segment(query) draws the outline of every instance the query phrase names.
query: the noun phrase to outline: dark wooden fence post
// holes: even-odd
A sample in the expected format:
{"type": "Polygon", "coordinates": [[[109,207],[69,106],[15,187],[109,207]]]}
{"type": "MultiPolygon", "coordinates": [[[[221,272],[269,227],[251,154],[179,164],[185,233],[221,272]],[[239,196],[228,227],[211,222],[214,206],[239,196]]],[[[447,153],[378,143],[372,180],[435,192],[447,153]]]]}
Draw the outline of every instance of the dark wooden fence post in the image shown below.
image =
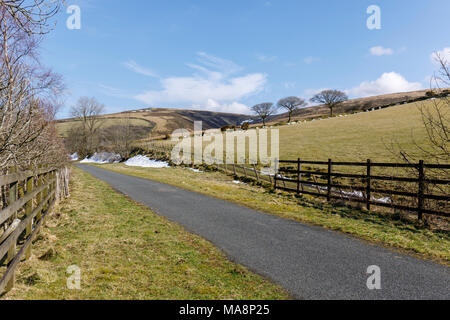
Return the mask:
{"type": "Polygon", "coordinates": [[[423,205],[424,197],[423,199],[424,193],[424,162],[425,161],[421,160],[418,167],[419,172],[418,189],[418,218],[419,220],[423,220],[423,205]]]}
{"type": "Polygon", "coordinates": [[[253,163],[253,167],[255,174],[257,182],[259,182],[260,178],[259,180],[259,175],[257,171],[256,165],[254,164],[253,163]]]}
{"type": "Polygon", "coordinates": [[[300,192],[300,187],[301,175],[300,170],[301,172],[301,160],[302,159],[298,158],[297,167],[297,193],[299,196],[300,192]]]}
{"type": "MultiPolygon", "coordinates": [[[[9,189],[9,197],[8,206],[10,206],[14,204],[14,203],[17,199],[17,186],[18,182],[14,182],[10,184],[9,189]]],[[[7,257],[5,262],[9,265],[12,261],[14,258],[16,254],[17,243],[18,242],[14,241],[9,249],[7,253],[7,257]]],[[[5,288],[5,291],[9,291],[14,287],[15,281],[15,271],[13,271],[11,279],[10,279],[5,288]]],[[[19,172],[14,168],[10,170],[10,173],[14,173],[19,172]]],[[[17,217],[17,212],[12,216],[14,221],[17,217]]]]}
{"type": "Polygon", "coordinates": [[[330,158],[328,161],[328,173],[327,190],[327,201],[330,202],[331,200],[331,193],[332,175],[332,161],[330,158]]]}
{"type": "Polygon", "coordinates": [[[366,197],[366,202],[367,210],[370,210],[371,208],[371,161],[369,158],[367,161],[367,175],[366,180],[367,178],[366,197]]]}
{"type": "MultiPolygon", "coordinates": [[[[26,194],[31,194],[33,191],[34,181],[34,177],[32,176],[27,179],[26,184],[26,194]]],[[[25,208],[25,213],[27,217],[31,215],[33,210],[33,198],[26,203],[25,208]]],[[[25,238],[28,239],[32,232],[33,223],[33,219],[32,218],[26,227],[26,233],[25,238]]],[[[30,244],[27,249],[25,253],[25,259],[28,260],[31,256],[31,252],[32,244],[30,244]]]]}
{"type": "MultiPolygon", "coordinates": [[[[39,175],[38,173],[37,178],[37,182],[36,184],[38,190],[42,185],[42,175],[39,175]]],[[[42,191],[38,193],[36,197],[36,202],[38,205],[40,204],[42,200],[42,196],[43,192],[42,191]]],[[[42,216],[42,209],[37,213],[36,218],[36,222],[38,222],[41,220],[42,216]]]]}

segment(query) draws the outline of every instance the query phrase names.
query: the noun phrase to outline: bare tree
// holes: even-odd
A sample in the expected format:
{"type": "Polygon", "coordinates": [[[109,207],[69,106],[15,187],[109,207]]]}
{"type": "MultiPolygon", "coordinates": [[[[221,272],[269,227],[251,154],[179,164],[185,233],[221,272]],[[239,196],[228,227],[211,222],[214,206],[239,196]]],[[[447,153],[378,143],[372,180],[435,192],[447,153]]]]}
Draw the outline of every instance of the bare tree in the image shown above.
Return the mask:
{"type": "Polygon", "coordinates": [[[2,11],[2,15],[8,15],[14,20],[14,24],[18,26],[29,35],[34,34],[42,34],[47,33],[50,29],[50,19],[56,15],[59,11],[64,0],[0,0],[0,8],[2,11]]]}
{"type": "Polygon", "coordinates": [[[103,104],[99,103],[96,98],[81,97],[78,101],[76,105],[71,108],[71,114],[74,118],[78,119],[81,123],[82,133],[86,147],[87,153],[93,153],[99,145],[100,139],[99,132],[102,125],[105,121],[100,116],[104,111],[105,108],[103,104]]]}
{"type": "Polygon", "coordinates": [[[60,143],[59,138],[55,133],[53,121],[57,108],[57,98],[61,95],[63,88],[61,77],[44,68],[38,59],[37,50],[41,37],[41,33],[47,24],[49,18],[52,14],[45,8],[38,7],[45,2],[37,1],[0,0],[0,166],[5,167],[14,165],[24,167],[52,159],[63,159],[64,148],[52,148],[60,143]]]}
{"type": "Polygon", "coordinates": [[[342,103],[348,100],[348,97],[344,92],[336,90],[324,90],[313,97],[311,98],[311,102],[325,104],[329,109],[330,107],[330,113],[332,117],[333,115],[333,110],[342,103]]]}
{"type": "Polygon", "coordinates": [[[278,109],[278,107],[272,103],[262,103],[256,105],[251,108],[253,112],[261,118],[263,122],[263,123],[265,127],[267,118],[274,114],[275,114],[278,109]]]}
{"type": "Polygon", "coordinates": [[[104,136],[107,144],[111,147],[114,152],[119,154],[124,159],[128,159],[130,156],[134,146],[134,142],[139,139],[139,135],[134,129],[131,122],[131,118],[125,118],[120,121],[118,125],[113,126],[110,128],[104,130],[104,136]]]}
{"type": "Polygon", "coordinates": [[[289,117],[289,118],[288,122],[290,123],[292,118],[292,114],[297,110],[301,108],[306,106],[307,104],[304,99],[302,99],[298,97],[292,96],[293,97],[288,97],[280,100],[278,103],[278,107],[286,109],[288,113],[289,117]]]}
{"type": "Polygon", "coordinates": [[[437,92],[436,97],[426,103],[422,103],[419,107],[419,109],[426,132],[429,143],[427,146],[416,143],[415,144],[419,152],[415,155],[402,149],[401,154],[406,161],[411,161],[415,158],[420,157],[423,159],[433,159],[433,162],[447,164],[450,160],[450,152],[449,148],[450,136],[450,100],[449,91],[444,89],[450,87],[450,62],[443,56],[436,52],[434,56],[440,68],[439,72],[434,76],[431,83],[432,91],[437,92]]]}
{"type": "MultiPolygon", "coordinates": [[[[417,177],[419,167],[417,165],[421,159],[434,164],[440,164],[447,165],[450,161],[449,139],[450,135],[450,98],[448,88],[450,85],[450,62],[444,57],[436,53],[435,58],[440,68],[439,72],[432,78],[431,85],[432,99],[422,102],[418,107],[425,130],[426,144],[422,138],[419,141],[412,135],[412,145],[409,141],[407,145],[394,141],[387,145],[388,150],[401,161],[415,166],[403,169],[404,174],[417,177]]],[[[449,185],[433,183],[434,180],[450,179],[450,175],[447,169],[433,168],[426,168],[425,172],[427,181],[423,186],[425,194],[440,194],[447,195],[450,191],[449,185]]],[[[448,211],[448,202],[439,200],[425,199],[423,205],[425,209],[437,211],[448,211]]],[[[448,229],[448,220],[435,216],[427,215],[423,218],[430,224],[437,226],[445,225],[448,229]]],[[[400,191],[410,192],[414,193],[417,192],[417,186],[409,184],[400,184],[395,187],[400,191]]],[[[416,200],[411,200],[412,204],[407,202],[397,204],[409,206],[417,206],[416,200]]]]}

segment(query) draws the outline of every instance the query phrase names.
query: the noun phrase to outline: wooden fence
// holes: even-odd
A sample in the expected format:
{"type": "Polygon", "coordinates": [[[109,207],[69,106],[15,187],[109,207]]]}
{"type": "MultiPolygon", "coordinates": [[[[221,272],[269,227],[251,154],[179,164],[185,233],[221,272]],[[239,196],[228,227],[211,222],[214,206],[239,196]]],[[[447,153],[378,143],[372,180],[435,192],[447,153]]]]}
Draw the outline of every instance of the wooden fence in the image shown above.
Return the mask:
{"type": "MultiPolygon", "coordinates": [[[[446,217],[450,217],[449,197],[450,191],[450,181],[443,178],[450,176],[450,164],[425,164],[424,160],[416,164],[400,163],[377,163],[370,160],[364,162],[305,161],[299,159],[295,160],[278,160],[277,174],[262,173],[255,165],[235,164],[213,164],[217,169],[238,177],[243,177],[263,183],[267,183],[278,189],[290,192],[325,198],[329,201],[334,200],[340,200],[350,202],[363,203],[368,210],[375,206],[416,213],[419,220],[423,219],[424,214],[446,217]],[[386,170],[392,170],[387,175],[386,170]]],[[[150,148],[160,154],[170,154],[171,146],[154,144],[150,148]]],[[[223,163],[223,160],[210,159],[212,163],[223,163]]]]}
{"type": "Polygon", "coordinates": [[[275,188],[286,191],[326,198],[329,202],[333,199],[364,203],[369,211],[372,206],[386,207],[399,210],[417,213],[420,220],[427,214],[446,217],[450,217],[449,208],[449,192],[450,180],[427,177],[426,170],[439,170],[441,176],[448,176],[450,165],[426,164],[422,161],[416,164],[398,163],[376,163],[369,160],[365,162],[334,162],[330,160],[325,162],[317,161],[303,161],[299,159],[294,161],[280,160],[279,174],[275,176],[275,188]],[[374,171],[392,169],[393,174],[381,174],[374,171]],[[338,168],[347,168],[343,173],[334,170],[338,168]],[[316,169],[304,168],[308,166],[316,166],[316,169]],[[340,179],[348,179],[342,184],[340,179]],[[321,170],[317,170],[317,166],[322,166],[321,170]],[[380,195],[386,198],[375,198],[380,195]],[[403,175],[399,175],[403,168],[403,175]],[[282,165],[290,165],[283,168],[282,165]],[[406,205],[400,203],[410,203],[406,205]],[[430,193],[434,191],[438,193],[430,193]]]}
{"type": "Polygon", "coordinates": [[[12,169],[5,175],[0,176],[1,197],[0,218],[0,276],[4,272],[0,280],[0,294],[11,289],[14,285],[15,279],[15,272],[22,258],[27,259],[31,256],[31,251],[32,243],[44,221],[44,219],[51,210],[55,203],[60,199],[69,195],[68,185],[69,175],[69,168],[61,169],[39,169],[35,171],[31,171],[18,172],[12,169]]]}

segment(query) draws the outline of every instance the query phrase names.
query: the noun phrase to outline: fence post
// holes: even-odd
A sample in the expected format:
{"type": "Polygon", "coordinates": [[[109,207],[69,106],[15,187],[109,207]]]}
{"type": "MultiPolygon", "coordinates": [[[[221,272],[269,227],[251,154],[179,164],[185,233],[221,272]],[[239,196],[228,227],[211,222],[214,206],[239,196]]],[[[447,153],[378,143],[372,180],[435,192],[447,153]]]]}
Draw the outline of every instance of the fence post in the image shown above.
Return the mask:
{"type": "Polygon", "coordinates": [[[253,164],[253,167],[257,181],[258,183],[259,181],[259,177],[256,166],[257,165],[253,164]]]}
{"type": "Polygon", "coordinates": [[[369,158],[367,161],[367,175],[366,180],[367,178],[366,196],[366,202],[367,210],[370,210],[371,208],[371,161],[369,158]]]}
{"type": "Polygon", "coordinates": [[[419,220],[423,220],[423,210],[424,182],[424,162],[422,159],[419,163],[419,167],[418,168],[419,172],[418,189],[418,218],[419,220]]]}
{"type": "MultiPolygon", "coordinates": [[[[42,175],[37,174],[37,180],[36,185],[38,190],[42,185],[42,175]]],[[[42,200],[42,191],[37,194],[36,199],[37,205],[40,205],[42,200]]],[[[42,209],[37,213],[36,218],[36,220],[37,222],[41,220],[42,216],[42,209]]]]}
{"type": "Polygon", "coordinates": [[[300,170],[301,172],[301,162],[300,158],[298,158],[297,169],[297,193],[299,196],[300,192],[300,187],[301,175],[300,170]]]}
{"type": "MultiPolygon", "coordinates": [[[[27,179],[26,184],[26,194],[30,194],[33,192],[34,178],[33,176],[27,179]]],[[[31,215],[33,210],[33,198],[26,203],[25,208],[25,213],[27,217],[31,215]]],[[[26,233],[25,238],[26,240],[30,236],[32,231],[33,220],[32,218],[26,227],[26,233]]],[[[31,254],[31,250],[32,244],[30,244],[27,249],[25,253],[25,258],[26,260],[30,258],[31,254]]]]}
{"type": "Polygon", "coordinates": [[[235,178],[237,175],[236,166],[234,162],[233,165],[233,169],[235,178]]]}
{"type": "Polygon", "coordinates": [[[328,202],[331,201],[331,192],[332,176],[331,177],[332,171],[332,161],[330,158],[328,161],[328,173],[327,190],[327,200],[328,202]]]}
{"type": "MultiPolygon", "coordinates": [[[[8,206],[11,206],[17,199],[17,186],[18,182],[17,181],[10,184],[9,193],[9,201],[8,206]]],[[[6,260],[6,264],[10,264],[14,258],[16,254],[16,249],[17,243],[18,242],[14,241],[8,251],[6,260]]],[[[15,272],[13,269],[11,278],[7,284],[5,288],[6,292],[10,291],[14,286],[15,282],[15,272]]],[[[16,173],[17,171],[15,168],[10,170],[11,173],[16,173]]],[[[17,219],[17,212],[13,215],[13,219],[17,219]]]]}
{"type": "MultiPolygon", "coordinates": [[[[49,183],[49,175],[48,173],[44,173],[43,176],[43,183],[45,186],[43,192],[43,199],[46,199],[48,195],[49,183]]],[[[43,208],[43,212],[45,212],[47,210],[49,201],[46,201],[48,202],[44,204],[43,208]]]]}

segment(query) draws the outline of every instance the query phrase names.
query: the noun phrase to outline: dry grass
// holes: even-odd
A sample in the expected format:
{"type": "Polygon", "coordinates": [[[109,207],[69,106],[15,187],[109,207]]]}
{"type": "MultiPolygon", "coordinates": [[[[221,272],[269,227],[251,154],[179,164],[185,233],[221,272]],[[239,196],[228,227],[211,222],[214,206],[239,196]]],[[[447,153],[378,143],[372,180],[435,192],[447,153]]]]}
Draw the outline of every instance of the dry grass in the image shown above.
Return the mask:
{"type": "Polygon", "coordinates": [[[228,261],[225,256],[211,244],[200,237],[192,235],[179,226],[166,220],[114,191],[106,184],[78,169],[74,169],[72,184],[72,195],[57,208],[34,245],[32,258],[20,266],[16,287],[3,298],[8,299],[285,299],[289,296],[279,287],[235,264],[228,261]],[[82,273],[81,291],[74,291],[66,289],[66,268],[71,265],[80,266],[82,273]]]}

